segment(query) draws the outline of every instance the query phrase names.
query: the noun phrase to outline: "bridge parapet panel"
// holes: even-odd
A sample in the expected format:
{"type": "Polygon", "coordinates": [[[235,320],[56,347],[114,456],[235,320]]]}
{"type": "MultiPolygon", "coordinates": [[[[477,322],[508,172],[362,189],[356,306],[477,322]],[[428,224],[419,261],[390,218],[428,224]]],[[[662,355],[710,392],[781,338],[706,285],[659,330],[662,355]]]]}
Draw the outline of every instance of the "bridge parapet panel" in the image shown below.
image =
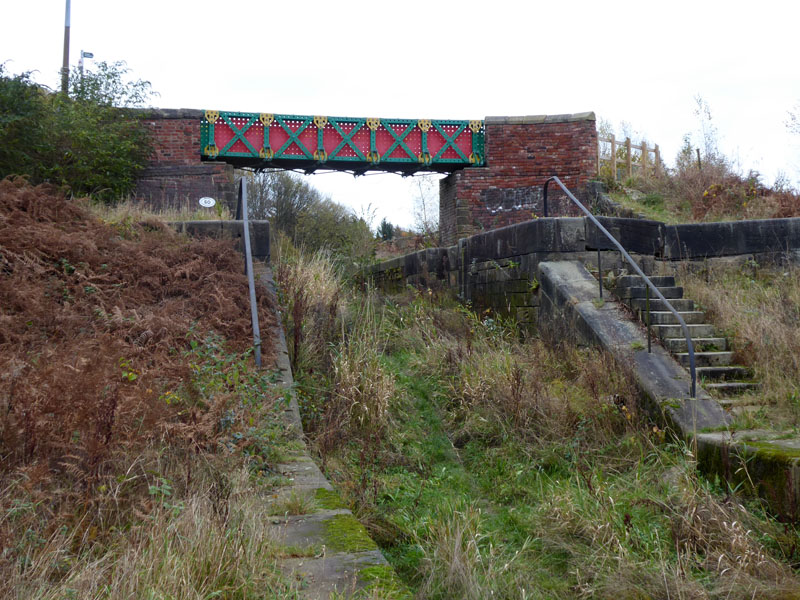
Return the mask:
{"type": "Polygon", "coordinates": [[[385,171],[411,174],[421,171],[450,172],[457,169],[482,166],[485,162],[483,121],[364,118],[209,111],[205,111],[200,123],[200,147],[203,160],[228,162],[237,166],[299,168],[309,172],[319,169],[343,170],[358,173],[369,171],[385,171]]]}

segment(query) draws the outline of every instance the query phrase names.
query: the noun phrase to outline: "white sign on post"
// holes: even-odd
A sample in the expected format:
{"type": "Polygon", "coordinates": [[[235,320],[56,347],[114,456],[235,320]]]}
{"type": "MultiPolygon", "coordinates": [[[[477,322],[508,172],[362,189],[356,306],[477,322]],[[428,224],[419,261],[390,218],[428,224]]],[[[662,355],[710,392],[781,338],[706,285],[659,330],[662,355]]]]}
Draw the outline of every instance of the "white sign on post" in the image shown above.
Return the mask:
{"type": "Polygon", "coordinates": [[[216,203],[215,199],[214,199],[210,197],[204,197],[199,199],[199,204],[204,207],[209,208],[213,207],[216,203]]]}

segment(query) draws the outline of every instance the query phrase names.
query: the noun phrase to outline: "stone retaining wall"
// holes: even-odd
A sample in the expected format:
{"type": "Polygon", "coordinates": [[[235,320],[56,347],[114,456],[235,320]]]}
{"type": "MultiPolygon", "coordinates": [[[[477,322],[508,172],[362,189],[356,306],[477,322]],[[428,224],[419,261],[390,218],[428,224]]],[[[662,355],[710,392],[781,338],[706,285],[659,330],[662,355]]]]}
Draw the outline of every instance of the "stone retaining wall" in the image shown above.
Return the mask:
{"type": "MultiPolygon", "coordinates": [[[[443,286],[451,288],[477,308],[489,308],[514,317],[522,323],[532,324],[536,321],[538,306],[536,271],[539,263],[546,260],[577,260],[596,268],[598,248],[602,253],[603,268],[622,267],[619,254],[603,234],[586,217],[535,219],[461,239],[453,246],[422,250],[374,265],[366,273],[379,287],[395,291],[409,285],[426,287],[443,286]]],[[[670,265],[682,260],[704,261],[743,256],[762,262],[796,262],[800,260],[800,218],[683,225],[672,225],[641,219],[598,217],[603,226],[633,255],[645,273],[654,274],[669,269],[670,265]]]]}
{"type": "MultiPolygon", "coordinates": [[[[185,233],[193,237],[204,237],[237,239],[237,249],[244,253],[243,238],[243,220],[200,220],[198,221],[187,221],[175,222],[170,224],[178,233],[185,233]]],[[[248,220],[253,260],[269,261],[270,256],[270,233],[269,220],[248,220]]]]}

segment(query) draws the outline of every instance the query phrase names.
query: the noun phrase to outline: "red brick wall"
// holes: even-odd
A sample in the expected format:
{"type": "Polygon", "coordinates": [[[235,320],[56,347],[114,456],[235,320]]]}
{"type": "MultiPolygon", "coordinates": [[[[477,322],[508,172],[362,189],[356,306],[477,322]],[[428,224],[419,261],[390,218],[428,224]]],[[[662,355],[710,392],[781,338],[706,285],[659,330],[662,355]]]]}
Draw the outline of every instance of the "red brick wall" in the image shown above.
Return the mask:
{"type": "MultiPolygon", "coordinates": [[[[596,169],[597,136],[593,112],[574,115],[519,117],[489,117],[485,120],[486,142],[486,167],[458,171],[443,179],[440,186],[440,227],[443,245],[452,245],[460,238],[485,230],[494,229],[543,215],[542,198],[542,186],[549,177],[557,175],[571,191],[579,197],[583,187],[594,176],[596,169]]],[[[557,186],[551,184],[548,196],[549,216],[578,215],[578,209],[561,194],[557,186]]]]}
{"type": "Polygon", "coordinates": [[[181,164],[199,164],[201,155],[200,140],[200,123],[202,118],[202,111],[186,110],[179,110],[175,111],[165,110],[153,113],[153,117],[144,121],[150,131],[154,149],[151,160],[161,166],[181,164]]]}
{"type": "Polygon", "coordinates": [[[201,110],[178,109],[161,109],[148,112],[143,122],[150,130],[153,150],[149,167],[140,175],[135,192],[135,199],[145,202],[158,209],[197,202],[202,196],[209,196],[235,210],[236,193],[234,183],[233,167],[223,162],[201,162],[200,133],[200,123],[204,114],[201,110]]]}

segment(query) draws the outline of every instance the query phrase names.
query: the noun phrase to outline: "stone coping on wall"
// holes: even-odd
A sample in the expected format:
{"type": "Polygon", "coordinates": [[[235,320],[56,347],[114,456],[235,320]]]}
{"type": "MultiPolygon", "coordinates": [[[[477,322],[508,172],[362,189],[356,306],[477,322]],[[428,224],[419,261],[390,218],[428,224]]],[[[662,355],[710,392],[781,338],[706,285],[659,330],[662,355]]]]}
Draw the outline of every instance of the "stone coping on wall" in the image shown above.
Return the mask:
{"type": "Polygon", "coordinates": [[[150,107],[152,108],[132,109],[133,111],[140,112],[145,118],[160,119],[202,119],[205,115],[205,110],[200,109],[180,108],[176,109],[170,108],[162,108],[150,107]]]}
{"type": "MultiPolygon", "coordinates": [[[[796,261],[800,259],[800,218],[757,220],[701,224],[669,225],[660,222],[629,218],[597,217],[601,224],[615,236],[629,252],[669,261],[689,260],[748,255],[758,256],[769,255],[796,261]]],[[[442,278],[443,272],[459,269],[462,256],[468,262],[504,259],[539,252],[581,252],[598,249],[609,250],[614,248],[587,217],[564,217],[536,219],[481,233],[462,240],[459,245],[441,248],[429,248],[379,263],[370,267],[369,271],[375,274],[399,268],[405,276],[426,273],[442,278]]]]}
{"type": "MultiPolygon", "coordinates": [[[[394,571],[361,523],[357,520],[311,457],[305,442],[285,335],[280,320],[274,333],[278,384],[284,387],[289,400],[283,415],[287,430],[295,438],[298,450],[286,456],[283,462],[275,467],[286,483],[271,491],[265,501],[276,508],[288,499],[304,498],[308,500],[304,514],[282,514],[280,509],[268,511],[274,514],[263,523],[272,537],[285,548],[287,557],[278,559],[278,567],[293,585],[294,598],[309,600],[327,600],[331,598],[372,597],[371,593],[377,594],[381,584],[390,584],[396,588],[403,588],[394,571]]],[[[267,263],[258,260],[254,265],[255,274],[265,285],[273,299],[277,304],[277,292],[271,269],[267,263]]]]}
{"type": "Polygon", "coordinates": [[[510,116],[487,116],[484,120],[485,125],[519,125],[534,124],[557,123],[585,121],[596,121],[596,116],[593,111],[568,114],[544,115],[510,116]]]}

